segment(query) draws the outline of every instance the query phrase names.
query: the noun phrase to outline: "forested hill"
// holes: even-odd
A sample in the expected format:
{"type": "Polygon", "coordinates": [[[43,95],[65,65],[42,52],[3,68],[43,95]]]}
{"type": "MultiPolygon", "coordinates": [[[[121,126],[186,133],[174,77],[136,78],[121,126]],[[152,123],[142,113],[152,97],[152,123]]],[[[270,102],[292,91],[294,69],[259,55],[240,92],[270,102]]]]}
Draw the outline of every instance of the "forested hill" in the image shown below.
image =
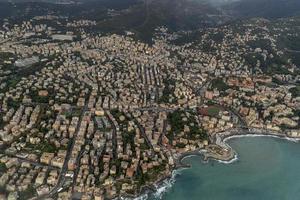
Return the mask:
{"type": "Polygon", "coordinates": [[[274,18],[278,18],[294,16],[300,15],[300,0],[242,0],[229,4],[226,5],[226,10],[230,11],[239,17],[255,17],[274,18]]]}

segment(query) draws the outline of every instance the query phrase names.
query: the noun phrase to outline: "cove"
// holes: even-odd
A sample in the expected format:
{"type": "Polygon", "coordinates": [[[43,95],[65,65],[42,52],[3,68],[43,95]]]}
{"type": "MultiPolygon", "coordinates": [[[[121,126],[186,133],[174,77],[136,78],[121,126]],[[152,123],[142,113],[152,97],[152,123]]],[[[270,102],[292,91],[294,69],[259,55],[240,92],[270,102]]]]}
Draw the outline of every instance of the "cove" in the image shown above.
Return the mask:
{"type": "Polygon", "coordinates": [[[242,200],[300,200],[300,143],[296,143],[281,139],[265,137],[244,137],[242,138],[235,138],[228,141],[229,145],[238,153],[238,160],[230,164],[226,164],[211,160],[207,163],[203,163],[200,157],[197,156],[185,158],[184,162],[193,165],[188,169],[180,170],[179,174],[175,177],[175,183],[160,195],[152,195],[147,199],[178,200],[242,200]]]}

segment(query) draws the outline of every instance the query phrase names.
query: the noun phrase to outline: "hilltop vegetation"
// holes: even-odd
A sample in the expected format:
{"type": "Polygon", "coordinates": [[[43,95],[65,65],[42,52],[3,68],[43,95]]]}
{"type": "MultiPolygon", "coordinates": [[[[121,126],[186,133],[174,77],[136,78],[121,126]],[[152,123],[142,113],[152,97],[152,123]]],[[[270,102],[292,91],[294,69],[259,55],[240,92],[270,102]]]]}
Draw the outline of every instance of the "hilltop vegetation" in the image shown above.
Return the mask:
{"type": "Polygon", "coordinates": [[[150,0],[146,1],[142,0],[105,0],[95,1],[95,0],[68,2],[52,2],[44,0],[30,1],[12,1],[16,3],[9,3],[3,0],[0,3],[0,19],[9,18],[12,20],[19,21],[23,19],[29,19],[33,17],[45,14],[63,16],[72,19],[76,19],[83,18],[97,21],[97,26],[92,28],[94,31],[104,33],[124,33],[125,30],[135,33],[136,38],[150,42],[156,27],[161,26],[167,26],[171,31],[190,30],[195,30],[201,28],[213,27],[240,19],[256,17],[273,18],[288,17],[300,14],[300,1],[296,0],[241,0],[239,1],[233,0],[150,0]]]}
{"type": "Polygon", "coordinates": [[[226,9],[234,12],[237,16],[245,18],[246,17],[255,17],[274,18],[289,17],[293,16],[300,15],[300,1],[298,0],[241,0],[228,5],[226,5],[226,9]]]}

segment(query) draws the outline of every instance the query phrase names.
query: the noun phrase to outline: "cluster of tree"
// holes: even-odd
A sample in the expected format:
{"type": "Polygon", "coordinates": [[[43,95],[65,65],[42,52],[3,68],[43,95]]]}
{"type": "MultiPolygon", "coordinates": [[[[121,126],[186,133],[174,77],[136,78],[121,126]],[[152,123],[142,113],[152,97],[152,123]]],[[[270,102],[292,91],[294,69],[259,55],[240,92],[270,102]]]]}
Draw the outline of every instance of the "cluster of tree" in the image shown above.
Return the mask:
{"type": "Polygon", "coordinates": [[[296,87],[291,88],[290,87],[289,92],[291,92],[292,95],[295,99],[295,97],[299,97],[300,95],[300,86],[298,86],[296,87]]]}
{"type": "Polygon", "coordinates": [[[175,90],[175,86],[176,80],[172,79],[165,79],[164,82],[165,88],[163,90],[163,95],[160,97],[159,102],[160,103],[175,103],[176,101],[174,96],[173,95],[175,90]]]}
{"type": "Polygon", "coordinates": [[[219,91],[223,91],[223,92],[227,90],[228,88],[229,90],[229,87],[224,81],[222,78],[215,78],[217,79],[213,79],[211,82],[211,89],[217,89],[219,91]]]}
{"type": "Polygon", "coordinates": [[[35,188],[31,185],[29,185],[27,189],[23,191],[22,190],[19,194],[19,199],[22,200],[27,200],[33,197],[36,193],[36,192],[35,188]]]}
{"type": "Polygon", "coordinates": [[[195,113],[193,113],[191,112],[189,116],[186,115],[184,111],[183,111],[178,110],[168,114],[168,120],[170,124],[171,128],[171,132],[168,133],[167,137],[172,141],[176,135],[183,131],[185,126],[188,126],[190,130],[188,134],[186,135],[187,139],[203,139],[203,140],[208,138],[207,132],[201,127],[199,126],[197,121],[196,120],[195,113]],[[183,117],[188,119],[185,122],[183,119],[183,117]]]}
{"type": "Polygon", "coordinates": [[[256,69],[258,63],[260,63],[260,69],[265,73],[270,75],[279,74],[291,74],[291,73],[285,66],[289,64],[288,59],[289,58],[285,55],[281,55],[273,54],[273,57],[267,57],[266,59],[259,53],[249,53],[244,56],[245,61],[247,65],[255,70],[255,67],[256,69]]]}
{"type": "Polygon", "coordinates": [[[56,153],[58,151],[57,147],[46,140],[43,140],[43,141],[37,144],[33,144],[29,143],[26,144],[26,147],[30,148],[33,151],[37,151],[43,153],[41,152],[56,153]]]}

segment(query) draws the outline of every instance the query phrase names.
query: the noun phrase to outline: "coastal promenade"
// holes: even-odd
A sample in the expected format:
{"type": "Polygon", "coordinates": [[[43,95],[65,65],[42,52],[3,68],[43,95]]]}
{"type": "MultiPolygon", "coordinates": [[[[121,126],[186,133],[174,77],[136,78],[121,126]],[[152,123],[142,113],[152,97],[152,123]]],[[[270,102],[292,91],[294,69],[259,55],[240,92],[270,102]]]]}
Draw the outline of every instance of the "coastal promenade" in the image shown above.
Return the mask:
{"type": "Polygon", "coordinates": [[[203,152],[205,160],[212,159],[229,162],[237,156],[237,154],[227,143],[228,140],[233,138],[240,137],[256,137],[260,136],[267,137],[273,137],[291,140],[296,141],[300,140],[300,138],[291,137],[284,131],[280,131],[282,132],[266,129],[255,128],[249,127],[250,128],[245,127],[242,127],[238,128],[233,128],[222,132],[216,133],[211,137],[212,144],[207,147],[206,148],[207,151],[203,152]],[[215,148],[218,147],[220,148],[215,148]]]}
{"type": "Polygon", "coordinates": [[[284,131],[278,132],[280,131],[275,131],[267,129],[263,129],[248,127],[237,127],[239,128],[234,128],[213,134],[211,138],[211,143],[207,146],[193,151],[182,153],[175,157],[175,169],[183,168],[187,168],[192,167],[188,164],[182,162],[183,159],[190,156],[197,156],[201,157],[206,161],[210,159],[213,159],[221,161],[229,162],[235,158],[236,158],[237,154],[234,149],[233,149],[228,145],[227,141],[233,138],[242,137],[273,137],[291,140],[296,141],[300,140],[300,138],[291,137],[284,131]]]}
{"type": "Polygon", "coordinates": [[[194,151],[188,152],[186,152],[179,155],[178,157],[175,161],[175,169],[183,168],[187,168],[191,167],[190,165],[182,162],[183,159],[190,156],[198,156],[203,157],[203,153],[200,151],[204,149],[199,149],[194,151]]]}
{"type": "MultiPolygon", "coordinates": [[[[300,140],[300,138],[295,138],[289,137],[285,131],[280,132],[267,129],[262,129],[247,127],[237,127],[213,134],[211,138],[211,142],[208,146],[191,151],[186,152],[174,155],[175,166],[172,171],[185,168],[190,168],[191,165],[183,162],[184,159],[191,156],[199,156],[203,161],[207,161],[210,159],[217,160],[223,162],[229,163],[236,159],[237,155],[236,151],[227,144],[227,141],[233,138],[244,137],[273,137],[291,140],[296,141],[300,140]]],[[[141,194],[147,195],[148,194],[157,191],[157,188],[163,187],[169,180],[174,178],[173,173],[164,175],[158,180],[153,182],[146,185],[141,188],[141,194]]],[[[123,197],[136,198],[141,195],[122,194],[123,197]]]]}

